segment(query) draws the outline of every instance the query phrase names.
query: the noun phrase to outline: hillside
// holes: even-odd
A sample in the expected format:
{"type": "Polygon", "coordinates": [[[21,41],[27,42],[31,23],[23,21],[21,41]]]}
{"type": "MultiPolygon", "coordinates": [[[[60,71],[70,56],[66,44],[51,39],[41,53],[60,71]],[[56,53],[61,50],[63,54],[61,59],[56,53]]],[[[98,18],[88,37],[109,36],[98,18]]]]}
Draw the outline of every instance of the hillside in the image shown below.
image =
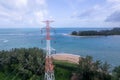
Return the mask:
{"type": "MultiPolygon", "coordinates": [[[[26,49],[24,48],[16,49],[17,48],[7,51],[6,49],[6,51],[4,50],[0,51],[0,80],[44,80],[44,69],[45,57],[45,53],[42,49],[36,48],[30,48],[26,49]]],[[[55,80],[117,80],[120,76],[120,66],[115,68],[113,71],[114,74],[110,75],[109,71],[109,67],[110,67],[108,63],[107,62],[103,62],[96,60],[97,61],[93,61],[93,58],[91,56],[87,56],[84,58],[81,57],[78,64],[59,60],[54,60],[55,69],[55,80]]]]}

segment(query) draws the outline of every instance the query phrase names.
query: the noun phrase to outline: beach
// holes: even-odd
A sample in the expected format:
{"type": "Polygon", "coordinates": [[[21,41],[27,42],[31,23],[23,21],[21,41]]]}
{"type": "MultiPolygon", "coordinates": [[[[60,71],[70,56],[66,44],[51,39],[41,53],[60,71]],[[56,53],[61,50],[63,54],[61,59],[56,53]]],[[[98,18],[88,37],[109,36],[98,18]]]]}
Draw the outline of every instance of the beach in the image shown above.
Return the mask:
{"type": "Polygon", "coordinates": [[[54,54],[52,55],[53,59],[57,60],[66,61],[72,63],[77,63],[78,65],[80,56],[78,55],[71,54],[65,53],[56,53],[58,54],[54,54]]]}

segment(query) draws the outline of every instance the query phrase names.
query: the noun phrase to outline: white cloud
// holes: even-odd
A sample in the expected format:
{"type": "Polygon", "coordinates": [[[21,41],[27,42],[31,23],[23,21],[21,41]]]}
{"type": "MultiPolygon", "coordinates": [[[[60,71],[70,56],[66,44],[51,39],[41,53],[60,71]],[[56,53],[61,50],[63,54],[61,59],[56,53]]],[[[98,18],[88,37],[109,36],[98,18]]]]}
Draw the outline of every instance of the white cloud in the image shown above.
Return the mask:
{"type": "Polygon", "coordinates": [[[19,8],[23,8],[22,9],[27,7],[28,1],[29,0],[14,0],[15,7],[19,8]]]}
{"type": "Polygon", "coordinates": [[[44,0],[36,0],[36,4],[37,3],[41,5],[46,5],[46,1],[44,0]]]}
{"type": "Polygon", "coordinates": [[[3,11],[0,12],[0,17],[9,17],[11,15],[3,11]]]}
{"type": "Polygon", "coordinates": [[[36,12],[34,12],[34,15],[37,23],[41,24],[41,22],[44,18],[44,13],[40,11],[36,12]]]}
{"type": "Polygon", "coordinates": [[[81,24],[85,22],[87,23],[85,24],[93,23],[90,25],[96,25],[95,23],[99,24],[98,25],[101,24],[101,26],[105,26],[105,24],[107,28],[107,26],[111,26],[118,25],[118,23],[106,22],[105,20],[112,14],[116,11],[120,11],[120,0],[106,0],[106,3],[105,1],[103,6],[103,4],[101,1],[102,4],[96,3],[94,5],[88,6],[86,9],[85,7],[83,11],[78,9],[78,10],[73,12],[72,19],[75,19],[80,21],[81,23],[81,24]]]}
{"type": "Polygon", "coordinates": [[[0,0],[0,4],[7,9],[16,10],[24,9],[28,7],[27,6],[28,0],[0,0]]]}
{"type": "MultiPolygon", "coordinates": [[[[13,25],[14,23],[14,26],[17,26],[17,24],[21,24],[25,26],[30,25],[37,26],[41,24],[40,21],[45,20],[43,19],[47,16],[48,12],[48,9],[47,11],[46,5],[47,5],[45,0],[1,0],[0,3],[0,21],[4,20],[4,22],[6,24],[3,24],[2,22],[2,26],[3,25],[9,24],[7,25],[13,25]]],[[[1,26],[1,23],[0,24],[1,26]]]]}
{"type": "Polygon", "coordinates": [[[90,8],[83,11],[73,12],[73,16],[71,17],[76,18],[77,18],[81,20],[81,21],[85,21],[89,22],[94,21],[103,21],[105,18],[106,14],[106,10],[104,10],[104,8],[97,4],[95,5],[90,8]]]}
{"type": "Polygon", "coordinates": [[[120,0],[105,0],[107,1],[107,5],[108,7],[106,9],[108,8],[107,12],[108,10],[108,15],[106,17],[104,21],[110,25],[115,27],[120,25],[120,19],[119,21],[120,13],[119,15],[120,11],[120,0]]]}
{"type": "Polygon", "coordinates": [[[108,0],[106,1],[116,3],[120,2],[120,0],[108,0]]]}
{"type": "Polygon", "coordinates": [[[120,0],[107,0],[108,3],[113,11],[118,10],[120,10],[120,0]]]}

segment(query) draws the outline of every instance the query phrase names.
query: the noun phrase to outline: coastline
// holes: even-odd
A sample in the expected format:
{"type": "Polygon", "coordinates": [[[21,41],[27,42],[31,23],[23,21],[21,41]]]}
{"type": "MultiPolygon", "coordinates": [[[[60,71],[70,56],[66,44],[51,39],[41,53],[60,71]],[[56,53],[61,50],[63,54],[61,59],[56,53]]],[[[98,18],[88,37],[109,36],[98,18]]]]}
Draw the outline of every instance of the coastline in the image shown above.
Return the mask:
{"type": "Polygon", "coordinates": [[[79,36],[68,34],[63,34],[64,36],[73,37],[86,37],[84,38],[89,37],[107,37],[105,36],[79,36]]]}
{"type": "Polygon", "coordinates": [[[115,36],[120,36],[120,35],[111,35],[105,36],[103,35],[99,36],[101,35],[93,36],[79,36],[68,34],[63,34],[64,36],[75,37],[86,37],[84,38],[91,37],[102,37],[115,36]]]}
{"type": "Polygon", "coordinates": [[[72,54],[66,53],[56,53],[58,54],[54,54],[52,55],[53,59],[57,60],[64,61],[72,63],[74,63],[78,64],[79,63],[79,59],[80,57],[81,56],[72,54]]]}

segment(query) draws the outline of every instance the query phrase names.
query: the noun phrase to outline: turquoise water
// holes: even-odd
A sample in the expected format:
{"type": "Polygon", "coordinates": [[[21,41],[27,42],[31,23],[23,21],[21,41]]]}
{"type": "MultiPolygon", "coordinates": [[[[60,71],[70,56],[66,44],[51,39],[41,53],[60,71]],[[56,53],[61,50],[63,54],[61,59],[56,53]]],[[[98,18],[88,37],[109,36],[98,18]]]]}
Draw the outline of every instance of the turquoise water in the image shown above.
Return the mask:
{"type": "MultiPolygon", "coordinates": [[[[106,36],[96,37],[72,37],[64,34],[71,34],[69,33],[75,30],[79,31],[88,30],[102,30],[102,27],[101,29],[99,28],[57,28],[56,31],[58,33],[54,34],[51,34],[52,38],[52,44],[51,44],[53,48],[55,48],[57,53],[62,53],[62,52],[74,54],[77,54],[84,57],[84,56],[89,55],[93,56],[96,61],[96,59],[99,60],[106,61],[111,64],[112,67],[120,65],[120,36],[110,36],[104,37],[106,36]],[[53,42],[56,41],[56,43],[53,42]]],[[[40,33],[40,29],[0,29],[0,50],[8,50],[12,48],[19,48],[23,47],[25,48],[34,47],[45,48],[45,41],[44,35],[41,35],[40,33]],[[44,44],[41,44],[41,40],[44,40],[43,43],[44,44]]]]}

